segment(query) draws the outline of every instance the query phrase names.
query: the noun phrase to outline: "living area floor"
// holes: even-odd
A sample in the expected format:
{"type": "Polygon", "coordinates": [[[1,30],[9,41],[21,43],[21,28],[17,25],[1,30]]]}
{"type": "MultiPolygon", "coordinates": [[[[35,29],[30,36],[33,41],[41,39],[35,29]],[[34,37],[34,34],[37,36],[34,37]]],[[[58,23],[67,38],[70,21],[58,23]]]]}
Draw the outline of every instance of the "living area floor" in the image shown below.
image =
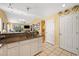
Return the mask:
{"type": "Polygon", "coordinates": [[[47,42],[43,48],[43,51],[36,55],[37,56],[77,56],[77,55],[72,53],[60,48],[55,47],[52,45],[48,43],[47,42]]]}

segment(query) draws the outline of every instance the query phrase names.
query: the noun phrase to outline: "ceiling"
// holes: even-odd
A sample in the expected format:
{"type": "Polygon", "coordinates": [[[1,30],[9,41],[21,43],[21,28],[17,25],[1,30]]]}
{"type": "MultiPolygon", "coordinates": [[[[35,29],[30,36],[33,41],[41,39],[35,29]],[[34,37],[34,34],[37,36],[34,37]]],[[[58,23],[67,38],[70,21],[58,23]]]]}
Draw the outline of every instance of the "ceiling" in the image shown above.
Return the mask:
{"type": "Polygon", "coordinates": [[[0,8],[4,10],[6,13],[9,20],[13,22],[13,21],[17,22],[15,21],[20,21],[22,24],[22,22],[31,23],[29,22],[33,21],[33,19],[37,16],[41,18],[44,18],[42,17],[47,16],[58,12],[69,7],[79,4],[77,3],[66,3],[66,6],[64,7],[61,6],[65,3],[11,3],[13,4],[5,3],[0,3],[0,8]]]}

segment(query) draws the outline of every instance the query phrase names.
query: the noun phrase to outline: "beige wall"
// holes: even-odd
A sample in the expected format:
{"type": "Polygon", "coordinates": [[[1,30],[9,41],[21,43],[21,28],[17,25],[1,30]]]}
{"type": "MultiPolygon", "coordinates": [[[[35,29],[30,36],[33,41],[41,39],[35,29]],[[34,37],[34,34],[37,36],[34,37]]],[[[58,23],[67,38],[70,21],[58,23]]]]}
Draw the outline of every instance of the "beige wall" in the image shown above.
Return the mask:
{"type": "Polygon", "coordinates": [[[58,47],[59,47],[59,15],[58,14],[55,14],[45,17],[46,20],[54,20],[54,28],[55,26],[54,31],[55,42],[55,46],[58,47]]]}
{"type": "MultiPolygon", "coordinates": [[[[0,9],[0,19],[1,19],[1,23],[4,23],[6,28],[5,29],[2,28],[2,26],[0,27],[1,32],[6,32],[7,31],[7,23],[8,23],[8,20],[6,15],[5,12],[2,9],[0,9]]],[[[2,25],[2,24],[1,25],[2,25]]]]}
{"type": "Polygon", "coordinates": [[[55,29],[54,36],[55,34],[55,46],[58,47],[59,47],[59,18],[58,14],[55,14],[54,17],[55,29]]]}
{"type": "Polygon", "coordinates": [[[4,23],[8,23],[8,20],[6,15],[4,11],[0,9],[0,17],[4,23]]]}
{"type": "MultiPolygon", "coordinates": [[[[57,14],[53,14],[55,15],[51,15],[43,18],[45,20],[54,20],[55,29],[54,33],[55,41],[55,46],[58,47],[59,47],[59,15],[57,14]]],[[[34,18],[36,19],[31,23],[36,23],[40,22],[38,18],[34,18]]]]}

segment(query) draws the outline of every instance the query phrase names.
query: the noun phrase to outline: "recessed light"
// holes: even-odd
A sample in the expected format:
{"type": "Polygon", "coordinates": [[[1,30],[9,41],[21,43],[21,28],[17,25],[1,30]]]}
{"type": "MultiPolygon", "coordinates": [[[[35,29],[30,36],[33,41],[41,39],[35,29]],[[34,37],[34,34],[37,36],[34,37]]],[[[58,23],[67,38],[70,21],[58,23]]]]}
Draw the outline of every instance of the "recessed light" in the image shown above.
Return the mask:
{"type": "Polygon", "coordinates": [[[65,7],[66,5],[67,4],[62,4],[62,7],[65,7]]]}
{"type": "Polygon", "coordinates": [[[9,3],[8,8],[11,8],[12,10],[12,3],[9,3]]]}

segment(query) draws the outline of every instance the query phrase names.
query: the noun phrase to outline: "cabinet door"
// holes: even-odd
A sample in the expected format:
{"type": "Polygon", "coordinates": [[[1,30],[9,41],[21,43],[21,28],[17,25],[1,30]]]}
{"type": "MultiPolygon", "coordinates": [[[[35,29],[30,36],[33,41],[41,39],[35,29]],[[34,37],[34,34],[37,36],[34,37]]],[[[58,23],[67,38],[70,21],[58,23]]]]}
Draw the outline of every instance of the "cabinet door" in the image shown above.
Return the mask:
{"type": "Polygon", "coordinates": [[[0,56],[6,56],[7,54],[7,50],[6,46],[2,46],[0,49],[0,56]]]}
{"type": "Polygon", "coordinates": [[[36,38],[32,40],[31,43],[31,55],[35,55],[38,51],[38,38],[36,38]]]}
{"type": "Polygon", "coordinates": [[[19,54],[19,42],[15,42],[13,43],[7,44],[7,55],[10,56],[18,56],[19,54]]]}
{"type": "Polygon", "coordinates": [[[21,45],[20,48],[20,56],[30,56],[31,54],[31,46],[28,45],[30,44],[24,44],[26,45],[21,45]]]}
{"type": "Polygon", "coordinates": [[[39,38],[38,39],[38,50],[40,50],[41,52],[42,48],[42,37],[41,37],[39,38]]]}
{"type": "Polygon", "coordinates": [[[0,50],[0,56],[4,55],[3,54],[3,49],[5,48],[1,47],[0,50]]]}
{"type": "Polygon", "coordinates": [[[10,56],[18,56],[19,54],[19,47],[11,47],[13,48],[8,48],[8,52],[7,55],[10,56]]]}

